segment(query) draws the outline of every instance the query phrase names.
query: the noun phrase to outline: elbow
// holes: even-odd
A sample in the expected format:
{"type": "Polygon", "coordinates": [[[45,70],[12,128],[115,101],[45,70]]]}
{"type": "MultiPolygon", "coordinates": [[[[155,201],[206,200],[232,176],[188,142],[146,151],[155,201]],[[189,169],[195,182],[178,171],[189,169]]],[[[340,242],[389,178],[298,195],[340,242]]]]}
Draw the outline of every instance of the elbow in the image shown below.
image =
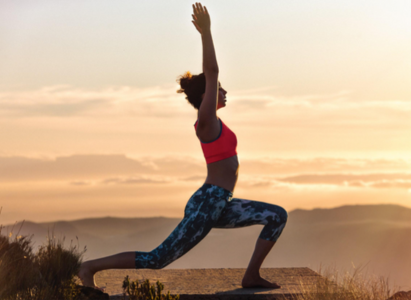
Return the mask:
{"type": "Polygon", "coordinates": [[[205,67],[203,70],[203,71],[206,76],[209,75],[218,75],[219,73],[219,69],[217,65],[213,66],[205,67]]]}

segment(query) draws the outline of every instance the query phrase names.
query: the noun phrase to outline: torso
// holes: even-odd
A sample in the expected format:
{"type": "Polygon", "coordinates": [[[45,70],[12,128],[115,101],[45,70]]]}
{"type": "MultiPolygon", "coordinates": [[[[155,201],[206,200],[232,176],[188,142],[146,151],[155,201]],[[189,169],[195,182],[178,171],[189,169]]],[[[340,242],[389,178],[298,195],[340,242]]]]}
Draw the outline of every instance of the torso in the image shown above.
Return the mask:
{"type": "Polygon", "coordinates": [[[207,164],[207,177],[205,183],[213,184],[219,186],[232,192],[233,192],[238,178],[239,164],[238,159],[236,155],[229,158],[212,163],[207,164]]]}
{"type": "MultiPolygon", "coordinates": [[[[229,191],[233,192],[238,178],[239,164],[237,155],[212,163],[207,164],[207,176],[205,182],[211,184],[219,186],[229,191]]],[[[215,133],[211,135],[203,133],[203,134],[197,130],[197,134],[200,139],[205,142],[214,140],[218,134],[215,133]]]]}

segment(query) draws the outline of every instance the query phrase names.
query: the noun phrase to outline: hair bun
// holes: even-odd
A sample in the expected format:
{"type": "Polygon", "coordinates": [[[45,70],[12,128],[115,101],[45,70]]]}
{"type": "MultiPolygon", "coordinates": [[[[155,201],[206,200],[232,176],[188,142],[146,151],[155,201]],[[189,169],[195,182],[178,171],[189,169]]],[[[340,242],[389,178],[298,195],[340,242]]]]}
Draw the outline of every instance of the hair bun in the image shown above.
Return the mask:
{"type": "Polygon", "coordinates": [[[178,81],[181,87],[181,89],[176,92],[182,93],[186,91],[185,90],[189,88],[191,82],[190,82],[193,76],[192,75],[188,70],[184,75],[180,76],[177,81],[178,81]]]}
{"type": "Polygon", "coordinates": [[[178,77],[176,81],[180,84],[181,88],[176,93],[186,93],[186,98],[191,105],[197,109],[200,107],[202,100],[202,96],[205,92],[206,83],[206,79],[204,73],[201,73],[197,75],[193,75],[188,71],[182,75],[178,77]]]}

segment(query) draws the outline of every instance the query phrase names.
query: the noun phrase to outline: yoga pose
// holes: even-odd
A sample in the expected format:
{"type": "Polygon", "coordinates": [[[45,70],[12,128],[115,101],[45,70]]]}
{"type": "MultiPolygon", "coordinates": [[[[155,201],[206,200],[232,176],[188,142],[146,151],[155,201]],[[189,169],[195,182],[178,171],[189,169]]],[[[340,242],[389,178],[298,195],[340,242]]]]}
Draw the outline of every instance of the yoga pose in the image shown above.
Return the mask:
{"type": "Polygon", "coordinates": [[[192,75],[188,72],[179,78],[181,88],[178,92],[185,93],[190,104],[198,110],[197,120],[194,125],[196,134],[200,141],[207,165],[207,176],[204,184],[189,198],[184,211],[184,218],[162,244],[150,252],[125,252],[110,256],[84,262],[81,266],[78,276],[85,286],[89,286],[102,290],[95,285],[94,274],[99,271],[109,269],[162,269],[186,253],[196,245],[209,233],[212,228],[236,228],[259,224],[264,225],[256,244],[254,252],[242,280],[242,287],[256,287],[281,288],[276,283],[272,283],[262,278],[259,273],[260,268],[265,258],[283,231],[287,220],[287,213],[281,206],[255,201],[233,198],[233,191],[237,182],[239,165],[236,151],[237,141],[235,134],[217,116],[217,110],[226,106],[226,92],[221,86],[218,80],[219,69],[217,63],[210,27],[210,19],[207,9],[197,2],[193,7],[193,24],[201,35],[203,48],[203,73],[196,75],[192,75]]]}

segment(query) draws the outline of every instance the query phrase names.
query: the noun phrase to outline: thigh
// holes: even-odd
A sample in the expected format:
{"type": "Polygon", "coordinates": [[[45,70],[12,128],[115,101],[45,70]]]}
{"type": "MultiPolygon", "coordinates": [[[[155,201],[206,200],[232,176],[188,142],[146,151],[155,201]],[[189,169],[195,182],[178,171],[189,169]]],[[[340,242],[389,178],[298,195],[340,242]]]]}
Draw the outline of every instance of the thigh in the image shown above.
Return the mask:
{"type": "Polygon", "coordinates": [[[219,219],[214,227],[217,228],[236,228],[254,225],[258,224],[265,225],[271,222],[280,222],[285,216],[286,212],[282,207],[272,204],[257,201],[235,198],[234,198],[229,202],[227,203],[219,219]]]}
{"type": "Polygon", "coordinates": [[[205,186],[196,191],[189,200],[185,208],[184,217],[178,225],[173,231],[155,251],[166,252],[170,251],[175,252],[176,257],[186,252],[200,242],[209,232],[219,218],[227,202],[224,198],[220,198],[218,192],[205,186]]]}

